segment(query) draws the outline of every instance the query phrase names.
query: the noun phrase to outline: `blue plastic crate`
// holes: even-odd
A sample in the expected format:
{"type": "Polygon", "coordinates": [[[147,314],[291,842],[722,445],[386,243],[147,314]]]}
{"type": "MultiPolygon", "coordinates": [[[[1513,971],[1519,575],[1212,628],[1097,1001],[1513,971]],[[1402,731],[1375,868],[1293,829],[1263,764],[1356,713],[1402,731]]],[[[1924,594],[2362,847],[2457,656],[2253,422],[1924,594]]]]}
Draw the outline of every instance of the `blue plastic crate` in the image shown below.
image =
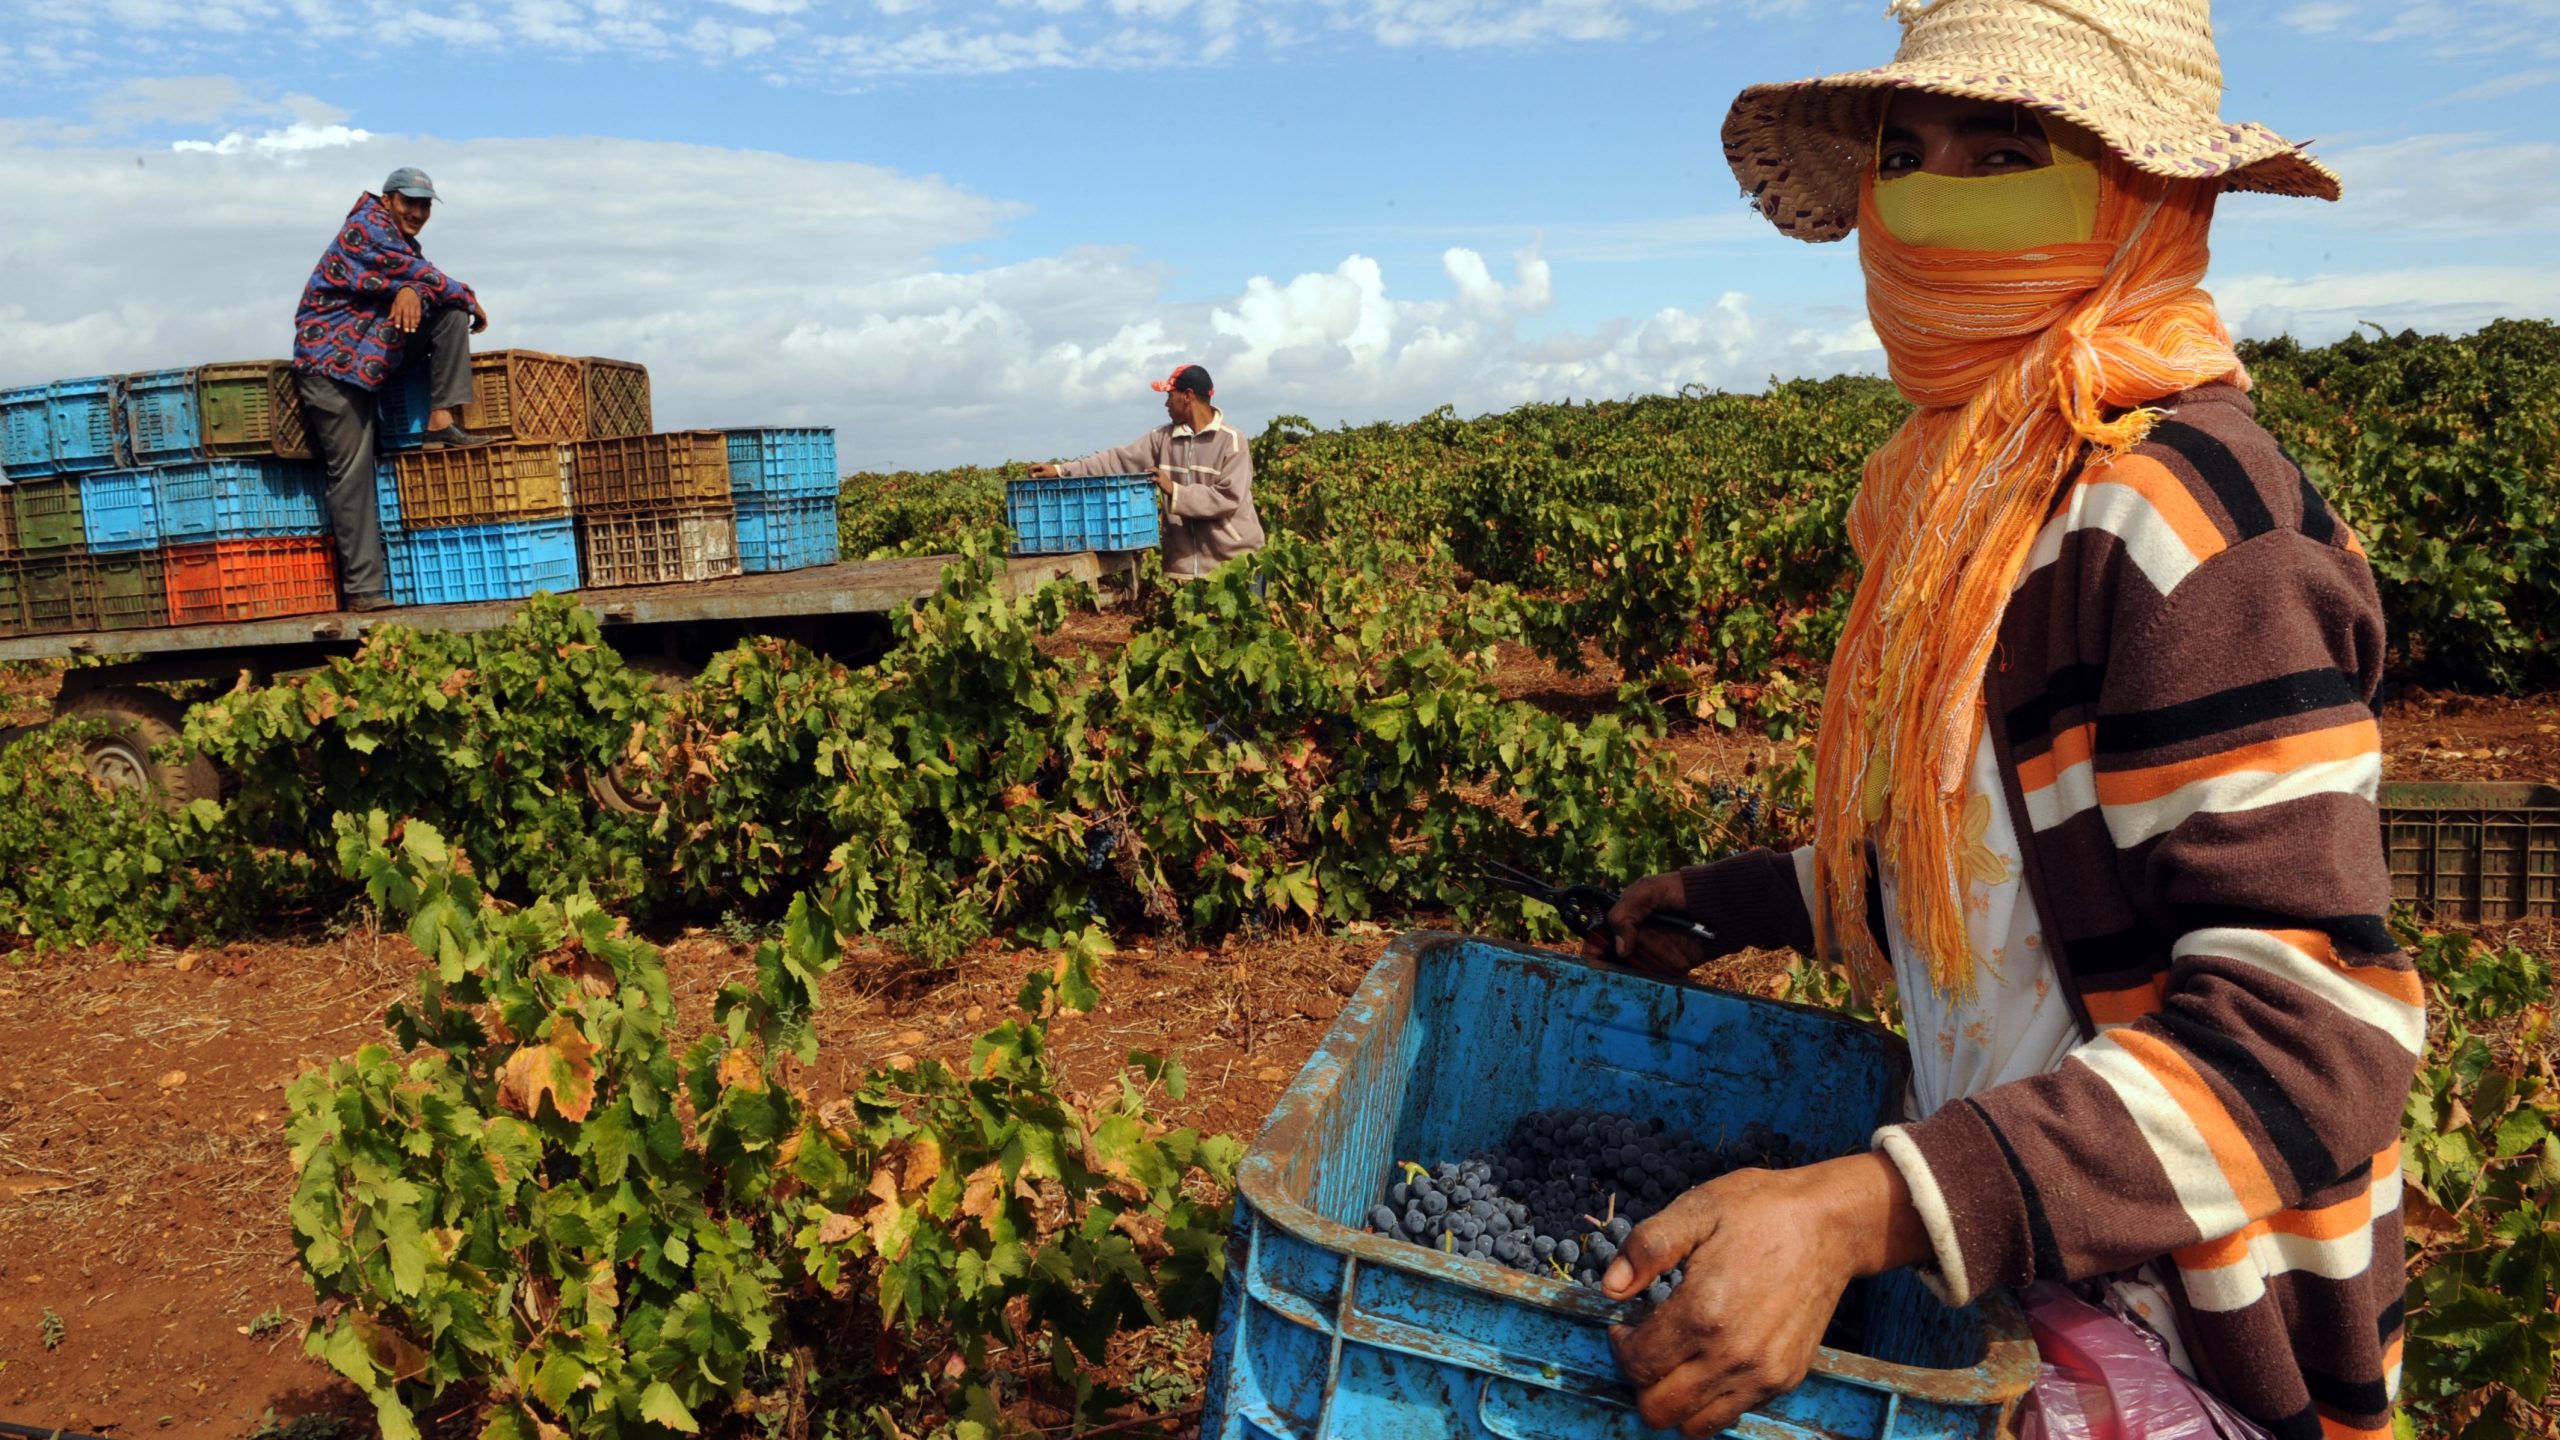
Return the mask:
{"type": "Polygon", "coordinates": [[[55,474],[51,447],[47,387],[39,385],[0,390],[0,470],[16,478],[35,478],[55,474]]]}
{"type": "MultiPolygon", "coordinates": [[[[1500,1140],[1517,1116],[1555,1106],[1595,1107],[1674,1122],[1708,1135],[1757,1122],[1827,1155],[1864,1150],[1873,1128],[1895,1116],[1908,1068],[1899,1040],[1835,1014],[1582,964],[1561,954],[1451,936],[1407,935],[1391,945],[1273,1111],[1243,1164],[1200,1435],[1205,1440],[1348,1440],[1379,1436],[1482,1440],[1634,1440],[1655,1435],[1637,1417],[1605,1332],[1639,1313],[1587,1289],[1371,1234],[1363,1221],[1395,1160],[1454,1161],[1500,1140]]],[[[1959,1310],[1942,1306],[1906,1271],[1852,1285],[1838,1321],[1856,1353],[1824,1349],[1806,1383],[1754,1411],[1735,1431],[1752,1437],[1978,1437],[1989,1440],[2035,1377],[2037,1357],[2015,1303],[1998,1294],[1959,1310]]]]}
{"type": "Polygon", "coordinates": [[[839,527],[836,496],[832,493],[774,500],[738,500],[734,517],[738,552],[744,573],[785,571],[835,563],[839,557],[839,527]]]}
{"type": "Polygon", "coordinates": [[[1151,474],[1010,480],[1007,487],[1007,520],[1015,535],[1014,555],[1150,549],[1161,542],[1155,479],[1151,474]]]}
{"type": "Polygon", "coordinates": [[[121,377],[105,376],[55,382],[47,387],[47,418],[54,474],[70,474],[117,468],[125,462],[118,424],[121,377]]]}
{"type": "Polygon", "coordinates": [[[391,458],[385,457],[377,460],[375,470],[375,483],[379,524],[387,532],[402,525],[396,467],[391,458]]]}
{"type": "Polygon", "coordinates": [[[201,454],[201,434],[195,372],[192,368],[137,373],[122,377],[121,388],[124,418],[123,433],[128,463],[138,467],[192,460],[201,454]]]}
{"type": "Polygon", "coordinates": [[[541,591],[561,593],[577,590],[580,581],[575,521],[566,516],[549,519],[385,532],[391,595],[394,603],[425,605],[520,599],[541,591]]]}
{"type": "Polygon", "coordinates": [[[316,462],[234,459],[168,466],[158,472],[158,515],[163,542],[172,544],[264,538],[304,537],[329,533],[324,500],[325,471],[316,462]]]}
{"type": "Polygon", "coordinates": [[[823,497],[833,500],[841,488],[834,431],[822,428],[758,428],[727,431],[730,479],[734,502],[742,511],[752,501],[823,497]]]}
{"type": "Polygon", "coordinates": [[[425,364],[414,364],[396,375],[378,391],[377,450],[388,451],[416,449],[424,445],[426,419],[431,412],[429,375],[425,364]]]}
{"type": "Polygon", "coordinates": [[[157,509],[158,474],[150,470],[113,470],[80,477],[82,523],[90,551],[101,553],[156,549],[162,542],[157,509]]]}

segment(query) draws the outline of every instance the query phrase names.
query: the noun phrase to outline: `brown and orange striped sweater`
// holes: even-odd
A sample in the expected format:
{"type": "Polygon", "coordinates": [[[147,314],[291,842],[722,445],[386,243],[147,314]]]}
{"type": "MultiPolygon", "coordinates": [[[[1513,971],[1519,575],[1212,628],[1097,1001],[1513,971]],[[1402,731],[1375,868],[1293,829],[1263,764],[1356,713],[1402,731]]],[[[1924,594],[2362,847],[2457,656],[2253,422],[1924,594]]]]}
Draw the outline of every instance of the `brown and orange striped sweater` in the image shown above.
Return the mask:
{"type": "MultiPolygon", "coordinates": [[[[2096,1277],[2154,1260],[2170,1284],[2187,1350],[2207,1388],[2285,1440],[2387,1435],[2402,1343],[2401,1114],[2425,1036],[2421,984],[2385,928],[2389,891],[2375,800],[2381,758],[2375,709],[2384,640],[2378,600],[2361,545],[2263,430],[2238,389],[2213,385],[2162,401],[2169,415],[2134,452],[2088,465],[2059,499],[2004,616],[1986,690],[1991,737],[2032,891],[2084,1038],[2057,1070],[1983,1091],[1878,1137],[1905,1175],[1934,1243],[1934,1287],[1959,1302],[1993,1286],[2096,1277]]],[[[1770,854],[1765,894],[1785,908],[1780,939],[1811,941],[1787,858],[1770,854]]]]}

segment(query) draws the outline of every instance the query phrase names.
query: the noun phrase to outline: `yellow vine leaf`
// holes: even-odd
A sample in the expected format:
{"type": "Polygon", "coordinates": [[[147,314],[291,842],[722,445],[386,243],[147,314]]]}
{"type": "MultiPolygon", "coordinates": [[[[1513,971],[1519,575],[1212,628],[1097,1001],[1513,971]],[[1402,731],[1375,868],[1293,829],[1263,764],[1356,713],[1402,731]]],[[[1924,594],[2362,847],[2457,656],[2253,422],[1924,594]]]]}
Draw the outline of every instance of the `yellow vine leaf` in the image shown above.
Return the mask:
{"type": "Polygon", "coordinates": [[[717,1079],[722,1089],[743,1089],[751,1093],[760,1092],[766,1087],[761,1067],[754,1058],[742,1049],[733,1048],[724,1054],[717,1068],[717,1079]]]}
{"type": "Polygon", "coordinates": [[[497,1077],[502,1104],[530,1118],[537,1113],[541,1095],[548,1092],[561,1118],[580,1123],[588,1117],[596,1096],[595,1072],[591,1061],[596,1047],[586,1038],[570,1016],[554,1015],[548,1042],[521,1048],[502,1065],[497,1077]]]}

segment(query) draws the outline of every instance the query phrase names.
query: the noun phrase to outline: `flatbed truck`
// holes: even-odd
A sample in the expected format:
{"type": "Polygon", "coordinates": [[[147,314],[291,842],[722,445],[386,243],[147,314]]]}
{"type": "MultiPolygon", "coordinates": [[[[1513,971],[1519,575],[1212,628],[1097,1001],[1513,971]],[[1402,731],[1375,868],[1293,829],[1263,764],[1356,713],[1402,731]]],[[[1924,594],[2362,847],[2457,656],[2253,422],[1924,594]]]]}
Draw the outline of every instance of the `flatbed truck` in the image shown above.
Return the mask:
{"type": "MultiPolygon", "coordinates": [[[[527,602],[511,600],[322,613],[211,624],[0,637],[0,663],[53,659],[101,661],[64,670],[54,716],[102,721],[104,730],[87,748],[90,773],[111,784],[149,788],[171,806],[218,793],[219,778],[205,759],[160,748],[180,733],[184,710],[152,685],[208,680],[259,684],[355,651],[369,630],[388,623],[419,630],[467,633],[502,629],[513,621],[527,602]]],[[[673,685],[690,678],[707,658],[749,636],[779,636],[851,663],[869,659],[887,649],[890,617],[937,592],[943,567],[958,557],[938,556],[847,562],[794,570],[649,586],[576,591],[576,597],[597,615],[606,638],[626,659],[673,685]]],[[[1060,578],[1092,582],[1134,573],[1137,552],[1084,552],[1010,559],[1003,584],[1016,594],[1060,578]]],[[[3,742],[33,726],[0,731],[3,742]]]]}

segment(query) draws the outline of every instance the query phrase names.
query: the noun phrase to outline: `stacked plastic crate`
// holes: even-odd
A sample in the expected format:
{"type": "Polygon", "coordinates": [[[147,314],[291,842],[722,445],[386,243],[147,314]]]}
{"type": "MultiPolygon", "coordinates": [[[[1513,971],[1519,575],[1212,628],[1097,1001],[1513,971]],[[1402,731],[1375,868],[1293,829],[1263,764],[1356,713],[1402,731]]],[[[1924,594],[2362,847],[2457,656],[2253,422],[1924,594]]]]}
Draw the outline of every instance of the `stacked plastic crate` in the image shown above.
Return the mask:
{"type": "Polygon", "coordinates": [[[470,452],[422,450],[429,397],[425,374],[414,371],[382,398],[384,445],[396,453],[381,464],[378,483],[391,562],[393,600],[406,604],[518,598],[537,590],[565,591],[580,587],[578,515],[586,509],[571,480],[571,451],[583,441],[645,435],[650,425],[650,390],[646,367],[627,361],[566,357],[530,351],[497,351],[473,357],[473,396],[462,416],[466,429],[499,442],[470,452]],[[557,509],[540,499],[551,474],[559,479],[557,509]],[[475,505],[481,509],[474,523],[457,518],[475,505]]]}
{"type": "Polygon", "coordinates": [[[839,557],[838,499],[841,486],[834,432],[827,429],[760,428],[726,431],[730,484],[734,499],[737,549],[745,573],[783,571],[834,563],[839,557]]]}
{"type": "Polygon", "coordinates": [[[423,367],[413,367],[382,399],[382,434],[391,453],[378,464],[377,487],[389,566],[391,599],[397,604],[440,604],[519,599],[541,591],[566,592],[579,588],[576,539],[562,446],[587,435],[583,361],[538,352],[505,349],[472,357],[473,397],[462,417],[468,429],[494,443],[462,449],[422,449],[428,398],[423,367]]]}
{"type": "Polygon", "coordinates": [[[10,513],[4,611],[0,609],[0,631],[16,634],[95,628],[96,593],[81,512],[80,474],[114,468],[121,458],[116,439],[115,407],[120,389],[120,377],[101,376],[0,390],[0,465],[12,480],[6,499],[10,513]]]}
{"type": "Polygon", "coordinates": [[[0,587],[0,629],[42,633],[240,620],[334,610],[335,572],[322,506],[320,469],[301,458],[300,422],[283,362],[252,362],[68,381],[0,393],[0,459],[13,478],[8,507],[13,532],[10,583],[0,587]]]}
{"type": "Polygon", "coordinates": [[[729,462],[729,436],[720,431],[689,431],[589,440],[568,447],[572,484],[577,497],[580,553],[587,586],[597,588],[672,583],[741,574],[729,462]]]}

